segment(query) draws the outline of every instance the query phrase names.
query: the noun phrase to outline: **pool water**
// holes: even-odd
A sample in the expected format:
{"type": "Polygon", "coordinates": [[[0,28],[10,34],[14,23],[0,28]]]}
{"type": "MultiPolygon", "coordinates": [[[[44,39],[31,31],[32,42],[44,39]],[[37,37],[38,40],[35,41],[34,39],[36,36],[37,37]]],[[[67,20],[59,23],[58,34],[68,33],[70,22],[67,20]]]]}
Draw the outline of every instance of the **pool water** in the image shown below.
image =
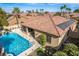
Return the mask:
{"type": "Polygon", "coordinates": [[[0,36],[0,47],[4,47],[5,52],[7,52],[9,54],[13,54],[15,56],[19,55],[21,53],[26,50],[32,46],[32,43],[30,42],[26,39],[15,33],[9,33],[7,34],[6,34],[2,36],[0,36]]]}

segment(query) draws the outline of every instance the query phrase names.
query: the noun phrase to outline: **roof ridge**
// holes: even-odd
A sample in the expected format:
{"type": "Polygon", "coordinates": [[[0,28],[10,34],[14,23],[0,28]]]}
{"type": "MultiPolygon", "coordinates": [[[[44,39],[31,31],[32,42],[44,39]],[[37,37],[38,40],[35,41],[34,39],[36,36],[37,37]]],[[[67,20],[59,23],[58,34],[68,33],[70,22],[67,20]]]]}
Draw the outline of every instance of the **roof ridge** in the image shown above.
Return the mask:
{"type": "Polygon", "coordinates": [[[60,36],[59,32],[56,26],[56,25],[52,19],[51,15],[49,14],[48,14],[50,19],[52,22],[52,23],[54,26],[59,36],[60,36]]]}
{"type": "MultiPolygon", "coordinates": [[[[54,22],[52,19],[52,18],[50,14],[48,14],[49,16],[49,18],[54,26],[58,34],[58,36],[60,36],[59,31],[58,31],[54,22]]],[[[21,15],[22,17],[26,19],[27,18],[21,15]]]]}

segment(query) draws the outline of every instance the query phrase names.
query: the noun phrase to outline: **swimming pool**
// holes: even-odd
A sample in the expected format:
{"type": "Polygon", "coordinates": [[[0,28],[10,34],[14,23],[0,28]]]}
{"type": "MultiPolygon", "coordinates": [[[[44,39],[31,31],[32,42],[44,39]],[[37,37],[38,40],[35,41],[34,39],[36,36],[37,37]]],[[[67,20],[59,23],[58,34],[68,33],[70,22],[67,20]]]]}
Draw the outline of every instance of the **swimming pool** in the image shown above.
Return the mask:
{"type": "Polygon", "coordinates": [[[26,50],[32,46],[32,43],[30,42],[26,39],[15,33],[9,33],[7,34],[6,34],[2,36],[0,36],[0,47],[4,47],[5,52],[7,52],[9,54],[13,54],[15,56],[19,55],[21,53],[26,50]]]}

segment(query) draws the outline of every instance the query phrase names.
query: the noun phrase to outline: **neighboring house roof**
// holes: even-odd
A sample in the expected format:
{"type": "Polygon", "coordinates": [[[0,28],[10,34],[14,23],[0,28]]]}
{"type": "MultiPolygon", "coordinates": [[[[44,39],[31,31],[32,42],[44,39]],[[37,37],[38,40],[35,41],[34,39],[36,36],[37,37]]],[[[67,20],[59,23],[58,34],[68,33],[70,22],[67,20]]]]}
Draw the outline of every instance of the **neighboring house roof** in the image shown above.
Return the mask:
{"type": "Polygon", "coordinates": [[[72,15],[71,13],[72,17],[79,17],[79,13],[72,13],[72,15]]]}
{"type": "MultiPolygon", "coordinates": [[[[51,14],[47,15],[49,14],[47,14],[40,16],[28,16],[21,14],[21,18],[18,19],[21,24],[27,27],[37,30],[48,33],[53,35],[58,36],[62,35],[66,30],[67,32],[67,30],[69,27],[70,26],[76,21],[70,20],[72,19],[68,19],[58,16],[51,16],[51,14]],[[64,29],[61,27],[66,27],[64,29]]],[[[17,23],[16,20],[16,18],[11,19],[13,20],[9,20],[9,25],[13,25],[17,23]]]]}

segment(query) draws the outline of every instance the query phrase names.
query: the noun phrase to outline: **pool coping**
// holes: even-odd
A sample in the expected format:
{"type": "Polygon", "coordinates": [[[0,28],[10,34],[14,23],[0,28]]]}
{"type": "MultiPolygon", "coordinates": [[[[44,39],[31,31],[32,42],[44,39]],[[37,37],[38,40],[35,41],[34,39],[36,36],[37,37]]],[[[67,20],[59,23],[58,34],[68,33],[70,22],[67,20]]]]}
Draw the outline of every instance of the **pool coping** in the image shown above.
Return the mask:
{"type": "Polygon", "coordinates": [[[13,32],[18,34],[27,40],[32,43],[32,46],[24,51],[18,55],[16,56],[27,56],[38,48],[42,47],[41,46],[29,33],[26,35],[26,34],[22,32],[20,28],[15,29],[11,30],[13,32]]]}

